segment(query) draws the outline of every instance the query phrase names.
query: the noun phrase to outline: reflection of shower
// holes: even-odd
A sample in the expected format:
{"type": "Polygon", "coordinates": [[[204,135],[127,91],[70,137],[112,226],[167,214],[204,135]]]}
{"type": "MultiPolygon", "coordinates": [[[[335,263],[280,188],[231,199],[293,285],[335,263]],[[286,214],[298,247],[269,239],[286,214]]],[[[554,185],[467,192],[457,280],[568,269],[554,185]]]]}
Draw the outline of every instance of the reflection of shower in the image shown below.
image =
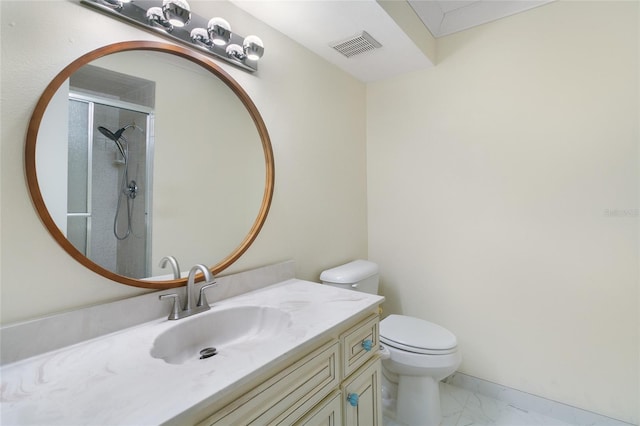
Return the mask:
{"type": "Polygon", "coordinates": [[[122,184],[118,196],[116,211],[114,216],[113,229],[113,233],[118,240],[124,240],[132,233],[132,223],[133,201],[137,197],[138,187],[135,180],[129,181],[128,168],[128,150],[127,141],[122,135],[127,128],[134,127],[141,131],[144,131],[133,123],[117,130],[115,133],[102,126],[98,127],[99,132],[115,143],[124,161],[124,168],[122,174],[122,184]],[[127,229],[123,236],[118,235],[118,220],[120,215],[120,211],[122,198],[126,198],[127,214],[127,229]]]}

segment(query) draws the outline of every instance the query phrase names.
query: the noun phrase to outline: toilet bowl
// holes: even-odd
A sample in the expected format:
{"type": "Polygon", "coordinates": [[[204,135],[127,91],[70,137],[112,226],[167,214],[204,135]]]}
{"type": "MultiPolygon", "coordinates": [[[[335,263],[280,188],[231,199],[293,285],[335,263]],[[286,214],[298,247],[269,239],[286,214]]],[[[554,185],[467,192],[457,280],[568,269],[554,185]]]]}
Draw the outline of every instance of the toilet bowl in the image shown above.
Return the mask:
{"type": "MultiPolygon", "coordinates": [[[[453,333],[441,326],[418,318],[401,315],[390,315],[380,322],[380,341],[385,353],[382,361],[383,383],[383,409],[398,423],[410,426],[438,426],[442,418],[439,393],[439,382],[456,371],[461,362],[461,355],[457,347],[457,339],[453,333]]],[[[321,283],[352,290],[377,293],[379,281],[378,268],[375,263],[363,260],[358,260],[325,271],[320,275],[321,283]]]]}
{"type": "Polygon", "coordinates": [[[457,342],[455,336],[443,327],[417,318],[399,315],[391,315],[380,322],[380,342],[389,352],[388,358],[382,360],[383,383],[387,388],[385,393],[391,401],[395,400],[395,404],[387,402],[384,406],[399,423],[411,426],[434,426],[439,424],[442,419],[439,392],[439,382],[456,371],[461,362],[461,355],[457,348],[457,342]]]}

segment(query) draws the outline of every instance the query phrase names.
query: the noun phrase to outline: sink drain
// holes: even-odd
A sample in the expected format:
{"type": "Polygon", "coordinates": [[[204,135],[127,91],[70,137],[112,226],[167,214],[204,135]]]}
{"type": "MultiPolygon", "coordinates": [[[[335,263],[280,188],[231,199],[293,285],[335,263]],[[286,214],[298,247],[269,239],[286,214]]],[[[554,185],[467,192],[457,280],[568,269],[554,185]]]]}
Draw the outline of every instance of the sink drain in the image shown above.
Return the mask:
{"type": "Polygon", "coordinates": [[[217,352],[216,348],[212,347],[202,349],[199,353],[200,353],[200,359],[205,359],[213,356],[217,354],[217,352]]]}

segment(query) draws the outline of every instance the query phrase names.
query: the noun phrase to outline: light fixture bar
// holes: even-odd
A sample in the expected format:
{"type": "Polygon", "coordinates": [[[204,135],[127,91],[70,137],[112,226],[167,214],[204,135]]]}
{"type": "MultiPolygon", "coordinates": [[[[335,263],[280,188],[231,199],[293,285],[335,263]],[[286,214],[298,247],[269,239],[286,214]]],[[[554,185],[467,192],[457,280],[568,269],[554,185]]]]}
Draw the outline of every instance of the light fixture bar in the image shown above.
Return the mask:
{"type": "Polygon", "coordinates": [[[130,2],[119,2],[115,0],[81,0],[80,3],[109,16],[136,25],[168,39],[182,43],[201,52],[223,60],[251,72],[257,71],[257,60],[251,59],[252,55],[230,55],[227,51],[227,45],[243,46],[245,38],[231,32],[228,44],[224,45],[194,41],[191,36],[192,30],[200,28],[206,31],[208,26],[209,20],[192,13],[190,21],[184,26],[164,26],[151,23],[146,12],[153,7],[162,7],[162,0],[138,0],[130,2]]]}

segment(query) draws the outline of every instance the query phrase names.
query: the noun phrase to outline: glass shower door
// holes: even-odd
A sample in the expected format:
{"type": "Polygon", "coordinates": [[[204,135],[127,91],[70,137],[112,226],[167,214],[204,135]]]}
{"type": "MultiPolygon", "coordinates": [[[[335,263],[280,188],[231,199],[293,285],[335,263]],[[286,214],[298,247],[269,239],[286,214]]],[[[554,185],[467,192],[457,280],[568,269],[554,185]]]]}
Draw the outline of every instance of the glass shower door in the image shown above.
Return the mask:
{"type": "Polygon", "coordinates": [[[150,269],[149,242],[150,217],[148,213],[150,194],[149,158],[150,154],[148,132],[150,120],[149,112],[136,110],[85,98],[72,96],[69,100],[69,147],[67,237],[76,248],[97,264],[120,275],[136,278],[148,277],[150,269]],[[104,133],[97,128],[108,129],[104,133]]]}

